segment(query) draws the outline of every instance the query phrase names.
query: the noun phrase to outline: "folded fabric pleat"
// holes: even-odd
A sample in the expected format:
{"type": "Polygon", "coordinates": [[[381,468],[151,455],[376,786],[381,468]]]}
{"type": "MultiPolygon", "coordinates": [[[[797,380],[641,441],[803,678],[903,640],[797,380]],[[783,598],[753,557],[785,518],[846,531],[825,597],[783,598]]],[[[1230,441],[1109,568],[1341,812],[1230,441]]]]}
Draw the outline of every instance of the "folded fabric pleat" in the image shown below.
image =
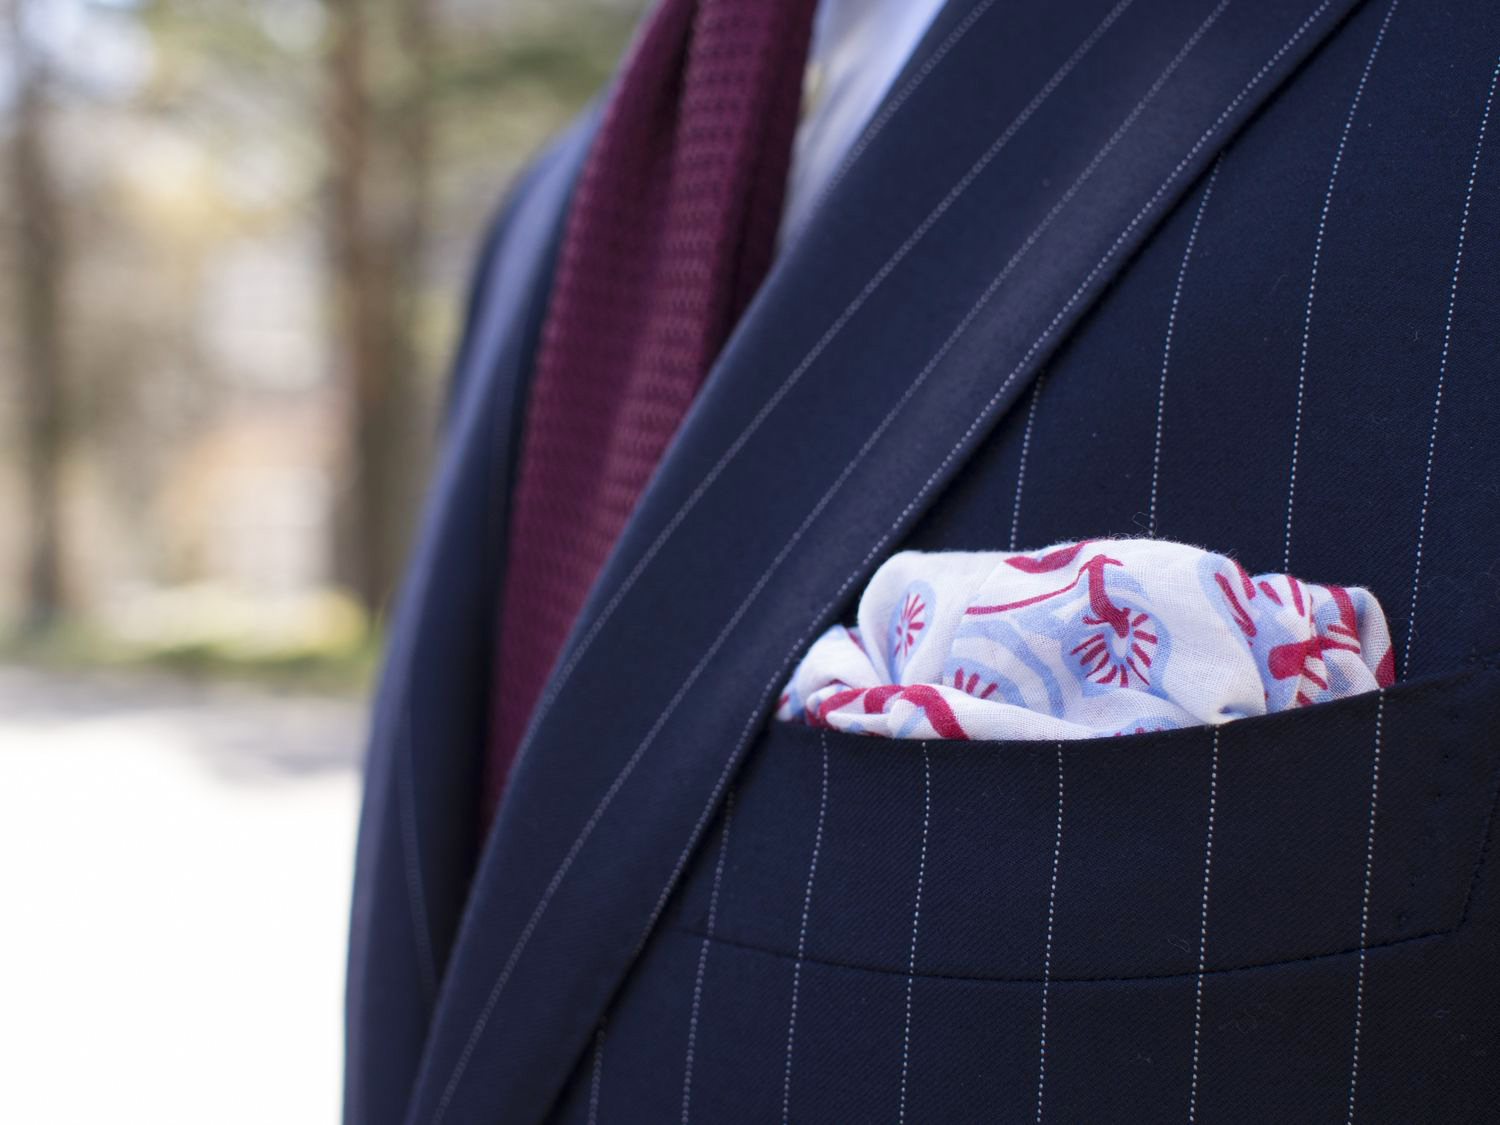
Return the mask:
{"type": "Polygon", "coordinates": [[[1147,539],[1114,539],[1062,544],[1031,554],[901,552],[879,567],[860,598],[856,627],[834,626],[813,644],[784,689],[776,717],[852,733],[915,739],[1080,739],[1218,723],[1332,700],[1390,685],[1394,662],[1386,619],[1375,597],[1362,588],[1308,583],[1286,574],[1248,575],[1234,559],[1187,545],[1147,539]]]}

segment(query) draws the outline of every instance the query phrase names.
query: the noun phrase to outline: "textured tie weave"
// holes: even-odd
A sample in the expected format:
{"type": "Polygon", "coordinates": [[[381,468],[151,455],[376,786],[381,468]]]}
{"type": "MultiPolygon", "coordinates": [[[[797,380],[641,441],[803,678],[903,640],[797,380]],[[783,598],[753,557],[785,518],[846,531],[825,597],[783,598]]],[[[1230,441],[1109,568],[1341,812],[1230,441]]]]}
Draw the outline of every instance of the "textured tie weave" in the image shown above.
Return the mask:
{"type": "Polygon", "coordinates": [[[570,206],[527,405],[504,577],[494,728],[485,771],[484,808],[491,816],[526,723],[582,602],[713,360],[770,265],[781,210],[815,0],[662,0],[644,26],[609,101],[570,206]]]}

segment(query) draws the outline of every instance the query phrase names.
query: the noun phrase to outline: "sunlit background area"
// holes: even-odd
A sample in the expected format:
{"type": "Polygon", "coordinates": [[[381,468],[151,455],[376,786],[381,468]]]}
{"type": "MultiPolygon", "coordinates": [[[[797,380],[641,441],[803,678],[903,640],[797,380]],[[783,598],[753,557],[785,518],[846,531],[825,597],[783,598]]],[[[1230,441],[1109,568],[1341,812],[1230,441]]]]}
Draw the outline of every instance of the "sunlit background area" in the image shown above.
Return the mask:
{"type": "Polygon", "coordinates": [[[343,956],[365,700],[434,446],[445,381],[478,239],[515,171],[606,79],[644,0],[0,0],[0,688],[0,1122],[336,1122],[339,1111],[343,956]]]}

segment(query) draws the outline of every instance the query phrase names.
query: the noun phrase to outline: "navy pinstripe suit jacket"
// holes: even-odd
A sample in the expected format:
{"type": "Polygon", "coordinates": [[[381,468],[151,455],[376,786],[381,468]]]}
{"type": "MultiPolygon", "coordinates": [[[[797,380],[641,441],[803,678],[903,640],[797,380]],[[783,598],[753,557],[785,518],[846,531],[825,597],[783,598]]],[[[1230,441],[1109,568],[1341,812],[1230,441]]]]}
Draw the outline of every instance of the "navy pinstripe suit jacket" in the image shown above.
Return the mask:
{"type": "Polygon", "coordinates": [[[1491,116],[1500,64],[1500,3],[1482,0],[950,0],[803,235],[783,256],[721,357],[595,588],[536,714],[494,831],[478,841],[475,799],[519,410],[567,195],[593,124],[585,118],[525,175],[486,246],[458,367],[444,455],[396,624],[373,730],[353,920],[347,1106],[350,1125],[701,1122],[1468,1122],[1500,1120],[1500,879],[1491,845],[1500,749],[1500,121],[1491,116]],[[884,744],[766,722],[787,669],[896,548],[997,549],[1146,531],[1235,553],[1246,567],[1371,587],[1391,614],[1400,682],[1381,694],[1209,729],[1054,745],[884,744]]]}

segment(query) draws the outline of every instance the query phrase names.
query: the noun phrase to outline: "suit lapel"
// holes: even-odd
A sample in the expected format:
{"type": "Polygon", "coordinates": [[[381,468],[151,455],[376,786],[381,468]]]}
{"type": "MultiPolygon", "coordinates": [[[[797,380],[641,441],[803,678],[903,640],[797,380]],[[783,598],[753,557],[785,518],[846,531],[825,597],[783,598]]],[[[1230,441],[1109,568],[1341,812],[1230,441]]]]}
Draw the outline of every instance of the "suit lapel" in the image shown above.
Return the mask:
{"type": "Polygon", "coordinates": [[[347,999],[346,1118],[362,1125],[400,1121],[466,894],[477,840],[479,766],[487,728],[493,621],[519,406],[539,325],[564,207],[592,123],[587,118],[538,161],[488,242],[476,273],[476,299],[467,320],[463,350],[456,361],[442,451],[421,535],[401,597],[372,723],[356,874],[347,999]]]}
{"type": "Polygon", "coordinates": [[[1254,110],[1360,0],[1180,0],[984,6],[953,0],[917,51],[853,166],[776,269],[726,348],[596,585],[532,724],[469,900],[410,1109],[409,1122],[542,1119],[654,923],[792,664],[955,473],[1144,238],[1254,110]]]}

